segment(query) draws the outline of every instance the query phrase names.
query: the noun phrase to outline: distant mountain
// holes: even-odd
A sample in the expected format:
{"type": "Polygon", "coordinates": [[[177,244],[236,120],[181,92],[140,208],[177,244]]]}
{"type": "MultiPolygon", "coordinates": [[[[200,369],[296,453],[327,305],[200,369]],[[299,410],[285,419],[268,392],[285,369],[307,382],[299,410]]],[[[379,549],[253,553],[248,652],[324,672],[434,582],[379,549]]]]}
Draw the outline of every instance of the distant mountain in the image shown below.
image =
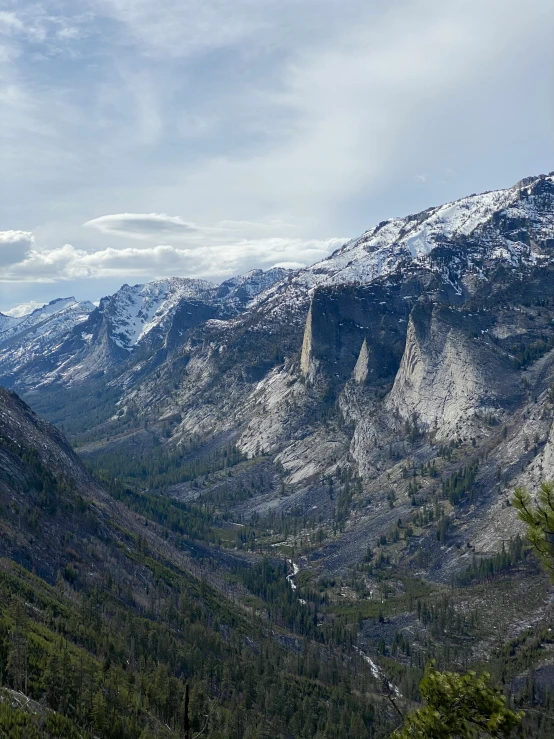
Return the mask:
{"type": "Polygon", "coordinates": [[[30,388],[57,381],[68,382],[110,372],[127,359],[139,347],[151,352],[161,347],[175,335],[181,336],[193,326],[212,317],[227,318],[243,310],[256,295],[284,278],[288,270],[275,268],[267,271],[255,270],[217,285],[206,281],[183,278],[171,278],[133,286],[125,285],[114,295],[102,298],[98,307],[87,301],[78,302],[73,298],[57,299],[25,316],[17,318],[0,314],[0,379],[5,385],[30,388]]]}
{"type": "Polygon", "coordinates": [[[21,343],[31,337],[47,336],[52,329],[57,330],[59,326],[63,332],[72,321],[76,322],[84,320],[88,314],[94,309],[94,305],[88,301],[77,302],[74,297],[55,299],[46,305],[20,317],[2,316],[3,320],[0,326],[0,341],[2,345],[16,341],[21,343]]]}
{"type": "Polygon", "coordinates": [[[18,318],[0,313],[0,333],[5,331],[12,326],[18,322],[18,318]]]}
{"type": "Polygon", "coordinates": [[[74,297],[55,299],[41,308],[36,309],[29,314],[21,317],[0,316],[0,365],[6,374],[21,372],[27,365],[36,361],[43,365],[64,339],[75,327],[84,322],[95,309],[94,305],[88,301],[77,302],[74,297]]]}

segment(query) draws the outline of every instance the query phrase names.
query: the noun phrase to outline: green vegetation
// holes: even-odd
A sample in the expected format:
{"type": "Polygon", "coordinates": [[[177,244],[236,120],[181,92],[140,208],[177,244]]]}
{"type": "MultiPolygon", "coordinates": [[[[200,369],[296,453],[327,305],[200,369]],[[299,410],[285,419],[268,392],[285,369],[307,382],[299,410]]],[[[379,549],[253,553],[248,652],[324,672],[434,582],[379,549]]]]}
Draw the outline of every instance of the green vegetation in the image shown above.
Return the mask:
{"type": "MultiPolygon", "coordinates": [[[[554,733],[554,693],[535,677],[553,644],[546,620],[505,644],[505,626],[521,621],[544,599],[546,581],[520,536],[505,544],[495,556],[473,558],[466,570],[446,584],[432,584],[419,577],[424,557],[435,558],[444,542],[460,547],[458,523],[447,515],[452,506],[471,497],[478,471],[476,461],[440,480],[446,463],[450,474],[459,464],[456,444],[449,445],[441,456],[412,466],[413,482],[421,477],[421,508],[396,514],[374,540],[364,542],[359,561],[345,572],[320,578],[315,557],[295,578],[296,589],[291,588],[290,564],[283,555],[317,548],[347,523],[352,508],[365,505],[361,483],[346,466],[320,481],[330,513],[293,505],[285,512],[253,515],[246,525],[232,525],[227,501],[246,501],[272,486],[266,458],[245,461],[232,446],[196,457],[160,451],[144,460],[119,453],[101,460],[96,472],[122,515],[98,525],[96,505],[79,497],[73,482],[48,470],[34,450],[21,448],[0,437],[1,445],[25,464],[28,510],[12,516],[11,503],[3,498],[14,542],[20,530],[44,532],[71,509],[81,512],[83,543],[78,547],[70,532],[38,542],[61,551],[57,583],[52,586],[6,559],[0,562],[0,737],[135,739],[183,737],[185,689],[190,688],[191,733],[213,739],[385,739],[398,723],[394,706],[362,655],[371,655],[386,679],[401,692],[396,705],[406,711],[422,699],[426,704],[412,715],[397,737],[466,737],[472,721],[479,736],[504,736],[519,723],[518,709],[525,710],[520,736],[549,739],[554,733]],[[183,480],[202,493],[201,502],[184,503],[166,495],[167,485],[183,480]],[[532,608],[511,597],[510,588],[517,581],[525,582],[525,600],[535,598],[532,608]],[[471,667],[480,672],[483,654],[492,677],[456,674],[471,667]],[[451,704],[453,690],[465,690],[469,701],[451,704]],[[430,668],[418,688],[428,659],[435,659],[443,673],[430,668]],[[15,690],[32,699],[17,706],[15,690]],[[278,550],[271,547],[283,534],[288,539],[278,550]],[[437,724],[441,711],[454,714],[437,724]],[[500,689],[511,697],[504,704],[500,689]],[[511,612],[500,622],[503,609],[511,612]]],[[[537,510],[522,496],[545,557],[552,555],[553,488],[545,487],[537,510]]],[[[399,504],[389,492],[391,507],[399,504]]]]}
{"type": "Polygon", "coordinates": [[[108,739],[137,739],[149,736],[172,737],[182,732],[184,689],[188,681],[191,690],[190,711],[192,732],[197,733],[207,721],[207,735],[213,739],[248,736],[271,731],[273,736],[321,737],[365,737],[370,729],[375,736],[386,736],[387,717],[366,697],[372,683],[371,676],[351,675],[338,650],[329,662],[317,646],[302,638],[293,649],[287,649],[254,618],[244,618],[237,609],[223,602],[209,586],[175,571],[165,574],[165,565],[158,563],[158,581],[142,608],[123,601],[115,585],[105,581],[88,591],[75,592],[63,584],[52,587],[13,564],[3,561],[0,572],[0,673],[7,688],[21,691],[43,705],[46,717],[21,716],[21,708],[0,710],[0,735],[17,736],[13,727],[19,722],[26,732],[34,721],[37,737],[58,736],[47,728],[54,721],[46,711],[58,711],[70,727],[63,736],[71,737],[74,726],[82,736],[98,736],[108,739]]]}
{"type": "Polygon", "coordinates": [[[477,475],[479,466],[477,460],[471,464],[459,470],[449,477],[442,485],[442,495],[449,500],[451,504],[455,505],[461,502],[469,493],[471,498],[472,491],[477,475]]]}
{"type": "MultiPolygon", "coordinates": [[[[212,527],[214,520],[213,511],[206,505],[187,504],[163,495],[139,493],[104,475],[98,476],[115,499],[122,502],[132,510],[148,519],[161,525],[169,531],[182,537],[215,543],[219,542],[219,537],[212,527]]],[[[181,544],[177,539],[176,544],[181,544]]]]}
{"type": "Polygon", "coordinates": [[[512,503],[518,510],[520,519],[527,525],[527,536],[540,557],[543,564],[554,579],[554,481],[543,481],[540,486],[536,505],[534,505],[528,492],[523,488],[516,488],[512,503]]]}
{"type": "Polygon", "coordinates": [[[33,529],[38,529],[40,525],[40,514],[43,510],[53,515],[60,508],[66,512],[72,509],[76,508],[82,511],[86,510],[87,504],[80,495],[76,492],[75,485],[71,479],[60,474],[54,475],[52,471],[43,464],[36,449],[15,444],[0,431],[0,447],[17,457],[23,463],[25,471],[25,492],[30,494],[28,500],[29,504],[24,512],[27,524],[33,529]]]}
{"type": "Polygon", "coordinates": [[[36,412],[47,418],[53,423],[61,428],[70,436],[82,434],[86,435],[88,430],[107,422],[114,412],[116,403],[119,398],[119,391],[106,385],[102,380],[94,379],[81,386],[73,388],[52,386],[45,392],[35,392],[26,396],[22,396],[24,400],[30,404],[36,412]]]}
{"type": "Polygon", "coordinates": [[[32,711],[24,708],[26,701],[19,702],[8,690],[0,690],[0,739],[82,739],[82,736],[76,728],[73,722],[58,713],[39,709],[32,711]]]}
{"type": "Polygon", "coordinates": [[[451,672],[438,672],[431,663],[420,686],[420,693],[426,704],[407,716],[403,728],[393,733],[392,739],[471,739],[479,737],[509,737],[514,729],[520,724],[523,717],[523,712],[514,712],[505,706],[506,700],[500,691],[490,685],[490,677],[486,672],[478,677],[474,671],[463,675],[451,672]]]}
{"type": "Polygon", "coordinates": [[[514,364],[516,368],[521,369],[528,366],[543,356],[554,347],[554,336],[543,334],[540,338],[527,344],[521,343],[515,348],[514,364]]]}
{"type": "Polygon", "coordinates": [[[193,439],[182,449],[167,449],[159,444],[158,437],[153,436],[155,446],[146,455],[140,451],[133,453],[126,451],[104,453],[97,459],[93,456],[88,459],[89,464],[95,472],[107,479],[114,479],[136,489],[152,489],[159,490],[178,483],[197,481],[203,476],[233,467],[246,459],[233,445],[201,457],[192,455],[192,453],[199,450],[199,443],[193,439]]]}
{"type": "Polygon", "coordinates": [[[462,573],[456,579],[457,584],[462,586],[474,582],[485,582],[497,576],[508,572],[517,565],[529,559],[529,548],[525,546],[522,538],[518,535],[508,543],[508,547],[503,543],[501,551],[491,557],[485,557],[478,559],[474,556],[472,564],[462,573]]]}

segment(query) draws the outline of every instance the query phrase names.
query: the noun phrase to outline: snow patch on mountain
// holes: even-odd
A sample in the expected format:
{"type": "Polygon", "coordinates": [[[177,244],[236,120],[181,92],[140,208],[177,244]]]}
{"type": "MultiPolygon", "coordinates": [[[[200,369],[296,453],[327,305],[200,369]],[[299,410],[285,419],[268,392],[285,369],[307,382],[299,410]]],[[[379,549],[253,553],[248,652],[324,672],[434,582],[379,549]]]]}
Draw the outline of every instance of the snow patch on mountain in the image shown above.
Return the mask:
{"type": "Polygon", "coordinates": [[[290,269],[279,267],[274,267],[266,271],[259,269],[254,269],[240,276],[235,277],[225,281],[220,285],[218,292],[218,297],[228,302],[234,298],[241,297],[252,298],[281,281],[292,272],[290,269]]]}
{"type": "Polygon", "coordinates": [[[77,302],[74,298],[65,298],[53,301],[42,308],[36,310],[30,315],[17,319],[3,330],[0,321],[0,374],[5,375],[16,372],[30,362],[36,359],[41,360],[45,359],[57,349],[68,334],[76,326],[85,321],[94,310],[93,304],[88,301],[77,302]]]}
{"type": "Polygon", "coordinates": [[[111,338],[117,345],[130,351],[154,329],[163,328],[168,324],[182,300],[196,300],[221,307],[231,316],[243,310],[254,297],[281,281],[291,272],[282,268],[274,268],[264,272],[260,269],[253,270],[243,275],[229,279],[218,286],[207,281],[184,278],[172,278],[159,280],[141,285],[130,286],[125,285],[114,295],[101,301],[99,309],[109,314],[111,325],[111,338]]]}
{"type": "MultiPolygon", "coordinates": [[[[526,179],[511,188],[472,195],[416,214],[384,221],[344,245],[327,258],[305,269],[298,271],[289,279],[260,294],[253,302],[267,313],[282,314],[292,304],[306,302],[317,287],[325,285],[354,284],[367,284],[392,274],[404,266],[423,266],[437,270],[441,268],[429,262],[434,250],[439,246],[463,244],[463,240],[473,237],[478,240],[482,257],[494,261],[503,261],[516,266],[522,259],[532,264],[545,256],[534,247],[537,240],[554,239],[554,173],[526,179]],[[497,225],[503,221],[515,223],[524,220],[531,229],[530,245],[521,240],[517,228],[512,236],[503,235],[497,225]]],[[[465,258],[469,267],[472,256],[466,251],[465,258]]]]}
{"type": "Polygon", "coordinates": [[[0,313],[0,337],[3,332],[17,324],[20,318],[5,314],[0,313]]]}
{"type": "MultiPolygon", "coordinates": [[[[74,297],[56,299],[45,305],[32,311],[31,313],[20,317],[6,317],[13,320],[6,322],[0,322],[0,345],[5,343],[19,335],[26,334],[31,330],[40,332],[40,326],[46,326],[52,317],[63,315],[68,307],[73,309],[77,306],[83,306],[85,310],[92,310],[93,306],[87,300],[79,304],[74,297]]],[[[49,330],[45,328],[45,332],[49,330]]]]}
{"type": "MultiPolygon", "coordinates": [[[[359,239],[351,241],[324,261],[313,266],[310,271],[325,278],[315,281],[333,283],[359,281],[368,282],[394,271],[402,260],[408,258],[414,261],[422,261],[438,246],[446,241],[453,242],[462,236],[469,237],[478,230],[491,225],[494,217],[502,214],[511,218],[524,215],[528,218],[532,215],[537,222],[542,222],[531,187],[523,191],[517,186],[509,189],[469,196],[423,212],[419,214],[384,222],[363,234],[359,239]]],[[[550,213],[545,225],[554,235],[554,214],[550,213]]],[[[541,179],[554,183],[554,176],[550,175],[541,179]]],[[[511,246],[509,239],[502,239],[504,248],[511,246]]]]}
{"type": "Polygon", "coordinates": [[[134,286],[124,285],[117,293],[101,301],[98,311],[109,313],[111,325],[111,338],[119,347],[130,350],[142,339],[155,328],[160,327],[173,312],[182,299],[204,299],[212,294],[216,286],[212,283],[206,281],[183,278],[169,278],[134,286]]]}

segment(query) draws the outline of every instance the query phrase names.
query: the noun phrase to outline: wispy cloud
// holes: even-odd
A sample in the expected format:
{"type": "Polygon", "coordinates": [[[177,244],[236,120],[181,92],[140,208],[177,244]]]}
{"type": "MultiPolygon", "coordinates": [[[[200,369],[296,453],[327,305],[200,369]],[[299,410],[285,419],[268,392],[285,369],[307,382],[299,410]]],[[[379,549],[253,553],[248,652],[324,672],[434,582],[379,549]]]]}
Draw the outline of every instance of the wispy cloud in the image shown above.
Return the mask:
{"type": "Polygon", "coordinates": [[[15,32],[20,32],[24,29],[24,25],[22,21],[14,12],[0,11],[0,31],[5,34],[9,35],[15,32]]]}
{"type": "Polygon", "coordinates": [[[162,3],[154,4],[148,0],[100,0],[99,4],[105,14],[118,20],[124,33],[134,42],[138,44],[143,53],[158,56],[187,56],[206,49],[229,47],[263,30],[278,6],[287,5],[289,0],[279,3],[274,0],[267,0],[263,3],[253,0],[236,0],[232,4],[219,0],[166,0],[162,3]]]}

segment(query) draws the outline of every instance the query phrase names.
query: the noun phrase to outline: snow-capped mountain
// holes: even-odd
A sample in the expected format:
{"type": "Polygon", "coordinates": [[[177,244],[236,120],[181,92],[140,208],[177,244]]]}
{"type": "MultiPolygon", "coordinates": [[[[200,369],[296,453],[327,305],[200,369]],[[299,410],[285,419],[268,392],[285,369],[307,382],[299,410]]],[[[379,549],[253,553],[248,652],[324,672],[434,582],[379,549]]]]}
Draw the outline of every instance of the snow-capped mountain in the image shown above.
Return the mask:
{"type": "Polygon", "coordinates": [[[110,372],[141,348],[142,355],[183,341],[193,328],[217,317],[219,328],[232,335],[236,326],[257,324],[260,331],[271,330],[272,323],[301,327],[315,289],[344,285],[366,285],[421,269],[440,276],[460,294],[470,289],[468,282],[487,279],[488,273],[502,265],[513,270],[549,260],[554,239],[554,174],[528,178],[507,189],[469,196],[413,215],[383,221],[311,267],[295,271],[276,268],[267,271],[255,270],[217,285],[210,282],[177,277],[134,286],[125,285],[113,295],[102,299],[96,311],[89,303],[76,303],[73,298],[57,300],[20,318],[0,315],[0,375],[4,382],[35,386],[42,381],[70,381],[100,372],[110,372]]]}
{"type": "Polygon", "coordinates": [[[94,309],[94,305],[88,301],[80,302],[76,301],[74,297],[56,299],[28,314],[18,317],[0,315],[0,344],[4,344],[18,336],[26,335],[30,332],[35,336],[47,334],[55,324],[62,324],[71,314],[78,320],[77,316],[82,316],[81,320],[84,320],[90,311],[94,309]]]}
{"type": "MultiPolygon", "coordinates": [[[[521,541],[522,527],[510,499],[517,485],[536,491],[540,482],[554,477],[554,173],[524,180],[511,188],[469,197],[412,215],[383,221],[312,267],[295,271],[255,271],[218,285],[178,278],[122,288],[30,359],[26,336],[48,339],[46,328],[71,313],[71,303],[41,319],[1,320],[0,367],[12,367],[11,374],[0,378],[22,392],[29,404],[65,429],[87,462],[140,489],[188,502],[195,501],[215,512],[212,532],[224,521],[226,536],[216,550],[229,557],[228,546],[255,547],[249,556],[290,557],[295,550],[309,578],[303,583],[350,583],[333,589],[333,602],[377,612],[383,603],[382,582],[399,594],[398,608],[387,610],[389,657],[399,633],[436,650],[436,630],[414,615],[408,620],[406,586],[411,581],[429,606],[458,581],[477,585],[463,589],[457,605],[471,613],[489,613],[478,659],[496,649],[499,623],[511,640],[531,623],[551,628],[551,591],[523,553],[494,575],[491,566],[521,541]],[[429,599],[420,580],[430,580],[429,599]]],[[[197,551],[193,532],[182,538],[172,531],[180,552],[197,551]]],[[[358,633],[358,638],[381,637],[377,619],[371,618],[358,633]]],[[[457,638],[451,643],[456,659],[467,660],[465,648],[457,638]]],[[[19,415],[21,406],[8,399],[4,406],[19,415]]],[[[132,515],[130,524],[143,529],[142,516],[132,515]]],[[[464,624],[464,645],[476,647],[464,624]]],[[[12,530],[21,538],[21,522],[13,518],[12,530]]]]}
{"type": "Polygon", "coordinates": [[[265,271],[258,269],[254,269],[243,275],[224,281],[219,287],[217,291],[217,299],[223,304],[235,306],[239,306],[261,294],[266,290],[279,283],[293,272],[290,270],[278,267],[275,267],[265,271]]]}
{"type": "Polygon", "coordinates": [[[19,318],[10,315],[6,315],[0,312],[0,335],[6,330],[11,327],[15,325],[19,320],[19,318]]]}
{"type": "Polygon", "coordinates": [[[96,308],[90,301],[76,301],[73,296],[54,300],[29,314],[21,317],[0,316],[0,366],[6,375],[20,371],[28,364],[36,360],[41,362],[57,349],[70,331],[85,321],[96,308]],[[8,318],[2,322],[2,318],[8,318]]]}
{"type": "Polygon", "coordinates": [[[152,331],[162,327],[168,322],[181,300],[195,300],[208,301],[216,288],[214,284],[201,280],[192,280],[184,278],[168,278],[136,286],[123,285],[117,293],[101,300],[98,309],[99,313],[109,315],[111,326],[110,336],[116,345],[129,351],[152,331]]]}
{"type": "Polygon", "coordinates": [[[286,282],[279,283],[257,297],[255,305],[265,304],[264,311],[281,313],[296,302],[306,304],[316,287],[328,285],[353,284],[369,284],[401,270],[423,267],[441,274],[454,282],[471,272],[485,276],[486,271],[501,264],[512,267],[552,258],[550,249],[554,248],[554,173],[524,179],[511,188],[473,195],[402,218],[393,218],[380,223],[338,249],[329,257],[292,275],[286,282]]]}
{"type": "MultiPolygon", "coordinates": [[[[449,549],[439,545],[433,528],[416,542],[428,550],[439,579],[467,565],[468,540],[487,552],[518,532],[516,516],[505,502],[514,486],[554,476],[554,431],[551,388],[554,384],[554,173],[527,179],[506,190],[471,196],[418,214],[382,222],[316,265],[293,273],[258,294],[244,311],[226,320],[206,320],[184,335],[161,362],[138,377],[125,370],[110,386],[119,392],[90,454],[132,454],[144,441],[144,427],[169,450],[179,451],[193,434],[207,454],[233,440],[239,450],[279,483],[232,508],[232,515],[288,517],[294,509],[336,528],[337,507],[328,481],[343,479],[346,471],[359,480],[359,492],[345,505],[348,524],[321,554],[329,568],[346,569],[363,558],[367,548],[400,519],[410,520],[415,508],[444,499],[444,486],[465,470],[473,475],[471,501],[479,510],[458,510],[453,496],[449,549]],[[112,443],[102,441],[107,426],[118,439],[112,443]],[[416,472],[433,464],[433,473],[416,472]]],[[[415,551],[406,543],[406,562],[415,551]]]]}
{"type": "Polygon", "coordinates": [[[102,298],[97,308],[89,301],[78,302],[73,298],[58,299],[24,317],[0,316],[0,376],[4,384],[11,385],[24,381],[27,387],[36,387],[44,382],[71,381],[111,371],[122,362],[126,361],[140,348],[142,354],[151,353],[176,340],[193,327],[211,318],[226,319],[243,311],[257,295],[285,277],[290,270],[275,268],[267,271],[255,270],[217,285],[203,280],[175,277],[132,286],[125,284],[113,295],[102,298]]]}
{"type": "Polygon", "coordinates": [[[124,461],[128,456],[148,460],[152,449],[176,456],[193,445],[204,458],[226,454],[230,443],[267,472],[267,498],[246,501],[238,487],[232,515],[289,515],[292,505],[306,515],[317,509],[323,525],[336,530],[335,508],[326,479],[358,479],[355,505],[345,504],[341,541],[326,554],[339,570],[364,556],[369,542],[401,518],[410,516],[421,495],[423,506],[441,498],[442,484],[464,468],[473,469],[481,507],[479,515],[466,517],[448,554],[438,551],[435,531],[426,545],[438,571],[462,565],[468,539],[488,548],[516,533],[513,511],[504,505],[510,486],[554,475],[554,431],[550,389],[554,382],[554,174],[529,178],[508,189],[465,198],[409,216],[383,221],[314,266],[295,271],[256,271],[219,285],[177,278],[121,288],[73,328],[42,357],[16,365],[6,364],[18,349],[17,336],[0,345],[2,379],[21,391],[32,404],[58,423],[72,424],[76,438],[83,433],[91,454],[124,461]],[[405,471],[426,468],[433,461],[438,473],[417,481],[405,471]],[[75,418],[76,406],[90,413],[90,418],[75,418]],[[15,367],[7,378],[2,367],[15,367]]]}
{"type": "Polygon", "coordinates": [[[279,267],[264,271],[260,269],[253,270],[243,275],[229,279],[218,285],[207,281],[184,278],[167,278],[136,286],[124,285],[117,293],[100,301],[99,312],[109,312],[112,326],[111,338],[120,347],[130,350],[142,341],[153,331],[162,331],[168,327],[176,311],[183,301],[192,302],[196,301],[218,307],[226,318],[243,310],[254,297],[281,281],[290,271],[279,267]]]}

